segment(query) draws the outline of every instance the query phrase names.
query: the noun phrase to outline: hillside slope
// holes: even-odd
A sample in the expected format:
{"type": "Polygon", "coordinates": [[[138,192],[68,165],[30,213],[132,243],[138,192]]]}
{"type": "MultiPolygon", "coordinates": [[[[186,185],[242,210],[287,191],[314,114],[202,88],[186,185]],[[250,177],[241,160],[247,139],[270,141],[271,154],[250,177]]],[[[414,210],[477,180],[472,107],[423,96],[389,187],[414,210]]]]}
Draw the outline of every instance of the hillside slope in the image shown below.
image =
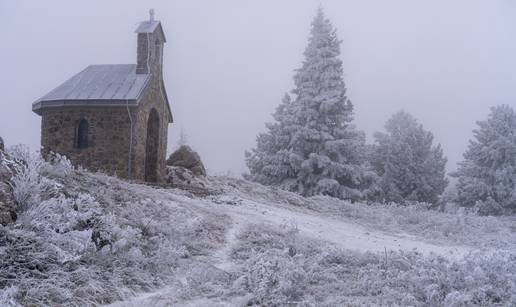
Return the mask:
{"type": "Polygon", "coordinates": [[[477,217],[463,212],[441,213],[418,207],[379,206],[349,203],[326,197],[304,198],[295,194],[237,179],[213,177],[185,182],[178,188],[129,183],[112,177],[74,169],[62,158],[49,163],[34,155],[24,154],[12,179],[19,208],[17,223],[0,228],[0,305],[92,305],[113,304],[119,306],[218,305],[222,306],[261,305],[354,305],[358,304],[434,306],[503,304],[516,304],[516,222],[514,218],[477,217]]]}

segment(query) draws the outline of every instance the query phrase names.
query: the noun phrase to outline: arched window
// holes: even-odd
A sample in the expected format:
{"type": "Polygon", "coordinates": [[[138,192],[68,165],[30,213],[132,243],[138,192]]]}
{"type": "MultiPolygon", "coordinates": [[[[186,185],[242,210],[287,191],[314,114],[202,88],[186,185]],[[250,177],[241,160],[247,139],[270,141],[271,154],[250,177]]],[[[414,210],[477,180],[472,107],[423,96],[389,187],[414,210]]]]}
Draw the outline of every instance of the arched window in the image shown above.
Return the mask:
{"type": "Polygon", "coordinates": [[[156,40],[155,43],[155,57],[159,63],[160,60],[161,62],[161,45],[159,40],[156,40]]]}
{"type": "Polygon", "coordinates": [[[76,148],[81,149],[89,148],[88,147],[88,122],[84,119],[82,119],[79,123],[77,127],[76,146],[76,148]]]}

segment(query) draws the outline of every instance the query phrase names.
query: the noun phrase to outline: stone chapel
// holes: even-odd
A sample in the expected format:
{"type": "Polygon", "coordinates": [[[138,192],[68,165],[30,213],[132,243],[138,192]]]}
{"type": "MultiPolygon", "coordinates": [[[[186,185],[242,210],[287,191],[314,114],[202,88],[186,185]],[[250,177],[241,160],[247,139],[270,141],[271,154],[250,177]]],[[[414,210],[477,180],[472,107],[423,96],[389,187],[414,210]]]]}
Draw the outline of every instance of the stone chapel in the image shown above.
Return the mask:
{"type": "Polygon", "coordinates": [[[55,152],[66,156],[76,165],[80,165],[92,171],[102,171],[125,178],[151,182],[164,181],[168,126],[173,119],[163,80],[163,48],[166,38],[160,22],[155,20],[151,10],[150,20],[140,23],[136,30],[137,38],[136,64],[91,65],[33,103],[32,110],[41,117],[41,145],[44,154],[55,152]]]}

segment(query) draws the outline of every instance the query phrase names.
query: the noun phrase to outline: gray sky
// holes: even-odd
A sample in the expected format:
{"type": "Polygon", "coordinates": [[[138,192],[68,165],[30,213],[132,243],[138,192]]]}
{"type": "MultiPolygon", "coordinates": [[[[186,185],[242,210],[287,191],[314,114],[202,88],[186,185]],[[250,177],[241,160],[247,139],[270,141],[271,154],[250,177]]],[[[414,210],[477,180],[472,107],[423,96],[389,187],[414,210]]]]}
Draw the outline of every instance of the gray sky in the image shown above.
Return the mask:
{"type": "Polygon", "coordinates": [[[467,145],[476,121],[486,118],[490,106],[503,103],[516,107],[516,0],[432,0],[424,1],[402,0],[377,1],[313,0],[240,0],[136,1],[120,0],[56,1],[0,0],[1,56],[2,66],[0,81],[0,134],[8,144],[24,143],[36,149],[40,140],[40,118],[30,111],[32,102],[90,64],[136,63],[136,37],[134,30],[138,22],[148,18],[148,8],[155,8],[157,19],[162,21],[168,41],[165,47],[165,81],[176,122],[169,127],[169,151],[175,147],[181,127],[187,133],[189,142],[201,155],[210,172],[217,174],[231,171],[235,176],[246,170],[243,151],[254,146],[257,133],[264,130],[264,123],[272,119],[271,115],[286,91],[292,90],[292,71],[300,66],[310,24],[320,2],[338,30],[339,37],[343,40],[342,51],[348,93],[355,106],[357,126],[368,133],[368,142],[372,142],[372,134],[382,129],[385,122],[394,112],[403,109],[415,115],[424,126],[433,132],[449,159],[448,169],[454,169],[467,145]]]}

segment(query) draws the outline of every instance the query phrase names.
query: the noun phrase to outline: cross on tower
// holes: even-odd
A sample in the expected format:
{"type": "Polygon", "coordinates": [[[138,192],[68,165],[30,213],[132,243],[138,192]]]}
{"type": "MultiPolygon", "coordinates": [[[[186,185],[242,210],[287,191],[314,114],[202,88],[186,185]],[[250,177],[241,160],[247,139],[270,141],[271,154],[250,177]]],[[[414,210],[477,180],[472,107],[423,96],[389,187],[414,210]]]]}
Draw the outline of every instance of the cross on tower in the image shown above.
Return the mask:
{"type": "Polygon", "coordinates": [[[154,20],[155,13],[154,9],[150,9],[149,12],[150,17],[150,21],[154,21],[155,19],[154,20]]]}

